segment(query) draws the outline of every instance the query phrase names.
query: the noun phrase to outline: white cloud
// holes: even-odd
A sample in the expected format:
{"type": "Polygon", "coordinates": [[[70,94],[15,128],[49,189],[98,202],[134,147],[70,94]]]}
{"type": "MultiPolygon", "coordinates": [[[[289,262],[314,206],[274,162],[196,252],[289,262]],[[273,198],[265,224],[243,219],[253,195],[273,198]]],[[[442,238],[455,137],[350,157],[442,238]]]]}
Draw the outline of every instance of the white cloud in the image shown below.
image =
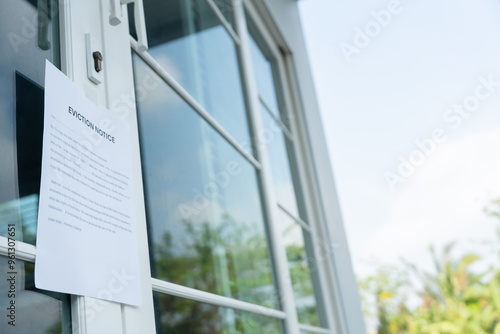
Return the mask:
{"type": "Polygon", "coordinates": [[[472,135],[462,139],[450,140],[441,146],[427,162],[408,180],[406,185],[389,203],[390,216],[385,224],[371,237],[371,241],[362,249],[356,249],[358,256],[366,260],[374,257],[384,262],[396,262],[401,256],[419,263],[429,264],[427,247],[432,243],[440,247],[450,241],[461,241],[457,248],[465,250],[467,246],[462,244],[466,240],[494,239],[495,222],[486,216],[483,209],[493,198],[500,197],[500,158],[496,153],[500,147],[500,131],[496,130],[472,135]]]}

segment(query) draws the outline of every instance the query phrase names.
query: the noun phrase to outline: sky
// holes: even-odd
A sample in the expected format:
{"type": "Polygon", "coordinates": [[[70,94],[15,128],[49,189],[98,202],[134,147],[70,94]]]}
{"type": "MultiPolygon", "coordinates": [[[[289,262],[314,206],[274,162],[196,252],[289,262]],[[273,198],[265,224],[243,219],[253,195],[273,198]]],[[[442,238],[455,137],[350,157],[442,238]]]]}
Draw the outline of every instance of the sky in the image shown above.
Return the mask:
{"type": "Polygon", "coordinates": [[[407,0],[403,1],[385,0],[301,0],[299,4],[315,82],[355,272],[360,277],[368,275],[380,264],[401,264],[401,257],[423,268],[432,269],[428,248],[432,243],[439,251],[447,242],[458,241],[454,251],[458,255],[473,251],[486,255],[481,268],[497,260],[493,255],[491,246],[485,240],[496,241],[495,230],[500,221],[486,215],[484,209],[492,200],[500,197],[500,90],[500,0],[407,0]]]}

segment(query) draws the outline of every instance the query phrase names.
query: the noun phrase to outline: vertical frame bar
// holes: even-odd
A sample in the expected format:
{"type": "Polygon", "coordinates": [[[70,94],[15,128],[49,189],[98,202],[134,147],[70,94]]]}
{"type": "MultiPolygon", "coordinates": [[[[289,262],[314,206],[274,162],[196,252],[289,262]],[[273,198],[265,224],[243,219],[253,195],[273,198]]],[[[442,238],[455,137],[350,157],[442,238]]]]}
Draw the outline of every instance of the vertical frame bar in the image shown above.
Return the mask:
{"type": "Polygon", "coordinates": [[[298,326],[298,320],[292,286],[289,274],[288,262],[283,244],[282,237],[276,223],[278,215],[277,211],[278,207],[272,188],[271,171],[265,144],[260,142],[259,135],[263,128],[263,124],[260,113],[257,86],[255,81],[248,36],[247,27],[243,4],[242,0],[233,0],[233,4],[236,26],[236,30],[241,42],[238,49],[244,89],[247,98],[249,121],[257,158],[260,162],[262,167],[259,173],[259,179],[263,200],[264,213],[268,226],[268,230],[276,280],[278,286],[279,300],[282,307],[287,316],[284,322],[285,332],[291,334],[297,334],[300,332],[298,326]]]}
{"type": "MultiPolygon", "coordinates": [[[[72,75],[72,79],[85,93],[94,103],[106,106],[106,91],[105,86],[108,84],[105,77],[103,84],[98,86],[88,80],[87,75],[85,34],[89,33],[95,38],[96,46],[102,50],[103,46],[103,27],[101,19],[100,0],[89,0],[87,1],[72,1],[66,21],[70,25],[65,27],[61,27],[65,32],[65,49],[68,53],[64,56],[66,67],[66,71],[72,75]]],[[[74,296],[72,299],[72,311],[74,332],[91,334],[100,332],[117,333],[122,333],[121,320],[121,313],[119,304],[87,297],[79,296],[74,296]]]]}
{"type": "Polygon", "coordinates": [[[334,329],[338,332],[342,332],[342,319],[338,295],[335,291],[335,280],[331,263],[331,259],[337,245],[331,242],[329,236],[320,224],[322,218],[318,213],[318,208],[313,204],[319,202],[314,189],[314,171],[308,163],[311,159],[306,143],[307,139],[305,132],[301,126],[304,122],[302,117],[300,104],[292,97],[297,97],[298,93],[293,68],[286,65],[293,63],[292,53],[286,52],[281,57],[277,58],[278,74],[285,104],[288,108],[288,122],[293,138],[293,155],[288,158],[293,161],[291,168],[294,182],[299,182],[301,190],[305,194],[300,195],[304,203],[298,203],[299,207],[303,204],[306,215],[306,220],[310,228],[311,243],[309,242],[308,256],[314,256],[318,278],[323,294],[317,299],[318,305],[324,306],[324,310],[318,310],[318,315],[324,319],[330,329],[334,329]]]}
{"type": "MultiPolygon", "coordinates": [[[[147,232],[143,182],[136,106],[135,85],[132,60],[132,49],[130,44],[128,7],[123,5],[123,19],[121,24],[113,27],[109,22],[109,14],[111,10],[111,2],[107,0],[100,0],[100,6],[101,18],[103,29],[102,39],[103,51],[107,56],[108,62],[103,68],[106,84],[106,107],[120,116],[127,122],[130,128],[131,160],[134,185],[135,203],[135,216],[137,244],[140,274],[142,303],[140,307],[120,304],[120,323],[115,325],[122,328],[123,333],[156,333],[151,276],[149,250],[147,232]]],[[[136,7],[144,5],[142,1],[136,1],[134,5],[135,16],[140,14],[145,9],[136,7]]],[[[136,16],[135,21],[140,19],[136,16]]]]}
{"type": "Polygon", "coordinates": [[[134,94],[134,84],[132,70],[130,39],[126,20],[117,26],[113,26],[109,23],[110,1],[102,0],[77,1],[59,0],[60,17],[61,65],[63,72],[85,91],[88,98],[120,115],[129,123],[131,130],[132,160],[135,183],[133,192],[137,194],[136,205],[136,217],[142,285],[142,307],[133,307],[83,296],[71,296],[71,307],[73,334],[116,333],[155,332],[155,326],[148,252],[142,182],[134,94]],[[87,32],[93,35],[104,55],[103,72],[103,84],[97,86],[88,80],[86,72],[86,53],[84,37],[87,32]]]}
{"type": "Polygon", "coordinates": [[[303,151],[306,155],[304,163],[310,171],[309,185],[311,190],[309,195],[314,196],[312,203],[315,214],[318,218],[317,225],[334,248],[328,260],[330,273],[333,278],[327,282],[336,286],[333,298],[333,303],[337,311],[342,333],[361,333],[366,332],[358,289],[352,267],[350,254],[340,209],[322,122],[309,63],[306,45],[300,21],[300,14],[296,3],[288,1],[253,0],[252,3],[261,8],[267,8],[266,23],[270,22],[270,29],[285,50],[288,44],[293,51],[293,59],[286,56],[285,60],[289,75],[288,82],[292,86],[293,98],[298,111],[296,124],[302,129],[302,139],[303,151]],[[282,29],[288,39],[284,42],[283,36],[279,36],[282,29]],[[277,15],[285,11],[288,15],[277,15]]]}

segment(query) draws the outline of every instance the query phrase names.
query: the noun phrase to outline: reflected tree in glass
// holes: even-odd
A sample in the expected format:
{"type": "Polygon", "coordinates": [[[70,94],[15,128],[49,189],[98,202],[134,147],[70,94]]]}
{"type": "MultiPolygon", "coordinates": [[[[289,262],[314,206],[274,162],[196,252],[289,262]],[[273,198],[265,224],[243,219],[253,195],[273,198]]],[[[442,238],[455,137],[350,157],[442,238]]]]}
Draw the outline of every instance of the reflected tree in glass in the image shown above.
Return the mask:
{"type": "MultiPolygon", "coordinates": [[[[267,260],[267,241],[256,224],[239,225],[230,215],[223,214],[219,224],[215,225],[208,222],[194,223],[188,220],[183,221],[186,227],[186,235],[181,240],[187,252],[178,253],[179,245],[174,245],[172,235],[168,232],[163,234],[162,241],[154,245],[156,276],[169,281],[179,280],[183,282],[189,282],[193,288],[243,300],[267,307],[276,307],[276,297],[273,298],[274,290],[269,279],[270,272],[267,260]]],[[[279,321],[272,321],[264,316],[220,308],[171,296],[157,294],[155,300],[157,315],[157,326],[162,333],[260,333],[280,333],[279,321]]]]}

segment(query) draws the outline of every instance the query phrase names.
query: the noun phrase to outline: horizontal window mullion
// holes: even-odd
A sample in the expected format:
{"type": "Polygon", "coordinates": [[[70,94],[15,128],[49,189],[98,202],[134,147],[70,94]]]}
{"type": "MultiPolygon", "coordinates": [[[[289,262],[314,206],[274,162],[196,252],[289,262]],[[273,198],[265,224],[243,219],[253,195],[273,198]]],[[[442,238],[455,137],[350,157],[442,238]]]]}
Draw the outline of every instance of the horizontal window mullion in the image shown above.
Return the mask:
{"type": "Polygon", "coordinates": [[[254,313],[263,316],[279,319],[285,319],[286,315],[285,312],[238,300],[231,298],[210,293],[172,283],[163,281],[158,279],[152,278],[152,287],[153,291],[183,298],[213,305],[230,308],[242,311],[254,313]]]}
{"type": "Polygon", "coordinates": [[[239,37],[233,29],[229,23],[220,10],[214,2],[213,0],[205,0],[207,3],[211,8],[218,19],[228,33],[236,44],[240,45],[241,42],[239,37]]]}
{"type": "Polygon", "coordinates": [[[299,324],[299,327],[301,331],[304,331],[312,333],[320,333],[329,334],[333,334],[333,332],[331,330],[323,328],[307,325],[303,324],[299,324]]]}
{"type": "Polygon", "coordinates": [[[287,215],[292,219],[297,222],[300,226],[310,233],[312,233],[311,228],[306,222],[299,218],[294,215],[282,205],[279,203],[278,202],[278,207],[287,215]]]}
{"type": "MultiPolygon", "coordinates": [[[[16,259],[30,262],[34,262],[35,260],[36,249],[35,246],[16,240],[15,241],[15,255],[16,259]]],[[[9,239],[0,235],[0,256],[8,256],[8,250],[9,246],[8,243],[9,239]]]]}
{"type": "Polygon", "coordinates": [[[192,108],[215,130],[249,162],[257,169],[261,170],[261,164],[250,154],[219,124],[195,99],[159,64],[156,61],[148,52],[139,52],[137,49],[137,42],[131,37],[131,43],[132,47],[143,61],[161,78],[192,108]]]}
{"type": "Polygon", "coordinates": [[[276,121],[285,134],[289,140],[293,142],[293,136],[291,132],[288,128],[282,121],[272,110],[264,99],[259,95],[259,99],[261,103],[274,120],[276,121]]]}

